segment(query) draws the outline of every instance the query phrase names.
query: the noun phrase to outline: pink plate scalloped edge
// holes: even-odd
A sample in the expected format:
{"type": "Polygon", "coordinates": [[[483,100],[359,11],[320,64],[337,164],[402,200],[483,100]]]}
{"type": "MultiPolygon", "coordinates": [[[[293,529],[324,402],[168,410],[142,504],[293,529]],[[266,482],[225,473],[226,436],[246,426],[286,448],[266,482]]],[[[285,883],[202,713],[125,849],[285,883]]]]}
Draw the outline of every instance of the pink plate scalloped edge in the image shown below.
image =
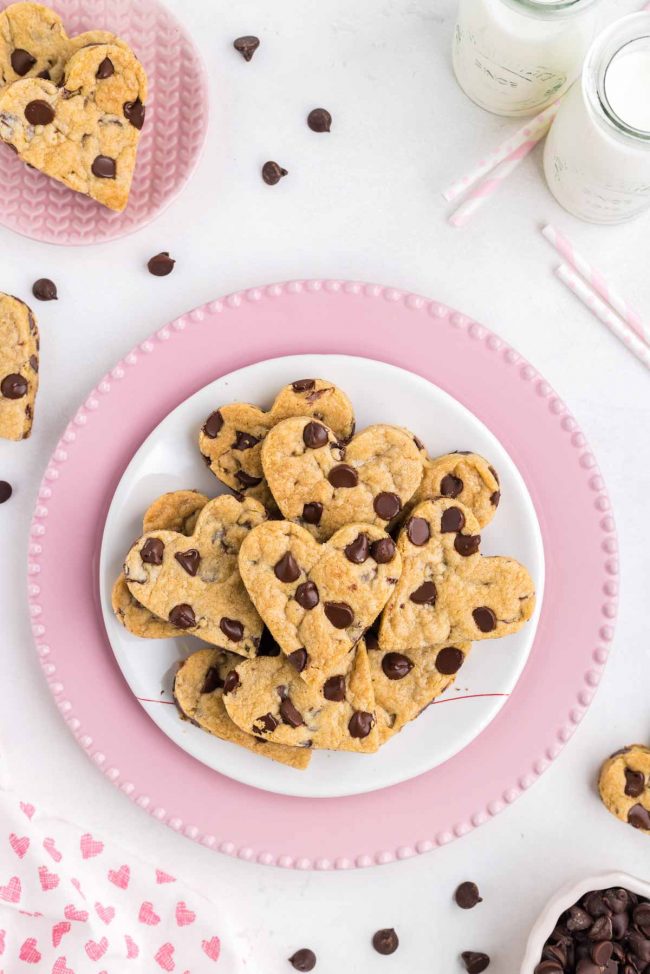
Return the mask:
{"type": "MultiPolygon", "coordinates": [[[[0,224],[23,235],[43,242],[70,245],[92,244],[120,238],[145,226],[173,202],[186,185],[199,162],[208,129],[208,87],[206,70],[201,56],[190,36],[167,8],[157,0],[48,0],[62,18],[70,37],[93,28],[110,30],[128,42],[144,65],[149,81],[146,123],[141,138],[129,202],[123,213],[114,213],[92,200],[29,168],[0,144],[0,224]]],[[[12,0],[0,0],[0,9],[4,9],[12,0]]]]}
{"type": "Polygon", "coordinates": [[[382,286],[336,281],[296,281],[233,294],[181,316],[132,350],[92,391],[69,424],[46,469],[32,523],[29,550],[29,599],[33,632],[46,679],[68,727],[101,771],[144,810],[203,845],[246,860],[301,869],[351,868],[385,863],[423,853],[460,837],[501,812],[534,783],[563,750],[594,696],[614,633],[618,569],[615,527],[605,486],[577,423],[546,381],[518,353],[482,325],[437,302],[382,286]],[[130,695],[108,648],[97,598],[97,563],[103,522],[114,488],[135,449],[171,408],[218,375],[276,355],[324,352],[357,354],[388,361],[431,379],[474,411],[499,437],[525,478],[539,516],[548,561],[545,598],[532,656],[508,704],[487,730],[451,761],[412,781],[382,791],[346,799],[297,799],[263,793],[226,779],[188,757],[159,732],[130,695]],[[74,618],[59,619],[61,599],[78,607],[74,618]],[[136,388],[140,400],[137,420],[128,404],[136,388]],[[107,437],[116,427],[122,429],[119,445],[107,437]],[[91,460],[94,478],[80,477],[91,460]],[[66,530],[74,515],[76,541],[66,530]],[[134,734],[140,734],[141,748],[132,748],[134,734]],[[181,345],[184,370],[177,371],[181,345]],[[92,572],[79,569],[90,560],[92,572]]]}

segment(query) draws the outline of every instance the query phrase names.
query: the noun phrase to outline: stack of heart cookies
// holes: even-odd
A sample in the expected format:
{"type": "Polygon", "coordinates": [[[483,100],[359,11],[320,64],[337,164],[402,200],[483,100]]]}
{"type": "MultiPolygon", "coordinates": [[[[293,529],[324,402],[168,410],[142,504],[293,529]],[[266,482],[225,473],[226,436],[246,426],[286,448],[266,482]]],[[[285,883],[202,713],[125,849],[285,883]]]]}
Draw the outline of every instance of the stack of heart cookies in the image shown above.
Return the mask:
{"type": "Polygon", "coordinates": [[[535,589],[528,571],[514,559],[480,555],[480,532],[494,516],[501,496],[496,471],[478,454],[460,452],[431,459],[420,441],[404,428],[377,424],[356,434],[352,405],[341,389],[323,379],[304,379],[282,388],[268,412],[249,404],[228,404],[209,414],[199,434],[200,451],[213,474],[235,492],[210,499],[194,491],[179,491],[159,497],[144,515],[144,533],[132,547],[112,593],[117,618],[134,634],[154,639],[189,633],[208,643],[179,664],[174,694],[182,714],[214,735],[294,767],[306,768],[312,748],[372,753],[415,718],[454,681],[474,642],[516,633],[534,613],[535,589]]]}
{"type": "Polygon", "coordinates": [[[122,211],[127,203],[135,165],[137,148],[144,121],[147,95],[147,78],[142,66],[131,49],[111,32],[94,30],[69,38],[60,17],[52,10],[38,3],[19,2],[9,5],[0,15],[0,139],[16,152],[25,163],[113,210],[122,211]]]}

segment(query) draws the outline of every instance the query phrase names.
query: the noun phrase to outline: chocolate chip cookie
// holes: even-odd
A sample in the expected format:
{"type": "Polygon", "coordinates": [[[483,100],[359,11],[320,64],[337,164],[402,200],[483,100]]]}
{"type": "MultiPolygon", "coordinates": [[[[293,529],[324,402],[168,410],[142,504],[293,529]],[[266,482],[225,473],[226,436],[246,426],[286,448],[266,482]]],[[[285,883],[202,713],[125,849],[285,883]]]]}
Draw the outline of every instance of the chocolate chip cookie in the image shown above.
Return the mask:
{"type": "Polygon", "coordinates": [[[39,335],[35,317],[28,306],[15,297],[0,292],[0,437],[17,441],[29,437],[32,427],[39,375],[39,335]]]}
{"type": "Polygon", "coordinates": [[[456,500],[472,511],[481,529],[485,527],[495,515],[500,499],[500,486],[497,471],[481,456],[472,452],[459,451],[431,459],[426,457],[424,463],[424,473],[420,484],[411,502],[410,509],[427,500],[434,500],[441,496],[456,500]]]}
{"type": "Polygon", "coordinates": [[[616,752],[607,759],[602,766],[599,778],[599,792],[605,806],[613,815],[643,832],[650,832],[650,748],[636,744],[624,748],[616,752]]]}

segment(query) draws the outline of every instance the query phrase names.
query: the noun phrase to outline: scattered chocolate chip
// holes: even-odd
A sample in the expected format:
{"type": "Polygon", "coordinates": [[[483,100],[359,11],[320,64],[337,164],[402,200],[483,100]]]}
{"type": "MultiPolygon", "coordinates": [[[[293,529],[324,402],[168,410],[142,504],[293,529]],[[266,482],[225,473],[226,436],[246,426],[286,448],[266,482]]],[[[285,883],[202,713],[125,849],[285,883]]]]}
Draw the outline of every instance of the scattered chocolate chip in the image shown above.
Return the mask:
{"type": "Polygon", "coordinates": [[[284,723],[294,728],[304,725],[304,721],[301,714],[296,708],[288,696],[282,700],[280,707],[280,714],[284,723]]]}
{"type": "Polygon", "coordinates": [[[177,552],[175,555],[175,559],[188,574],[193,577],[196,576],[201,559],[200,552],[196,549],[189,549],[184,552],[177,552]]]}
{"type": "Polygon", "coordinates": [[[316,956],[312,950],[308,948],[302,948],[294,953],[289,959],[289,961],[296,970],[300,972],[309,972],[313,970],[316,965],[316,956]]]}
{"type": "Polygon", "coordinates": [[[324,612],[326,617],[333,626],[338,629],[345,629],[352,625],[354,619],[354,615],[353,611],[349,605],[343,602],[326,602],[324,605],[324,612]]]}
{"type": "Polygon", "coordinates": [[[304,427],[303,434],[303,442],[308,449],[317,449],[326,445],[329,439],[327,429],[321,424],[312,420],[304,427]]]}
{"type": "Polygon", "coordinates": [[[455,498],[463,491],[464,485],[461,479],[451,474],[449,474],[442,478],[440,486],[441,496],[455,498]]]}
{"type": "Polygon", "coordinates": [[[231,670],[227,675],[224,682],[223,693],[226,695],[233,692],[236,688],[240,686],[240,677],[236,670],[231,670]]]}
{"type": "Polygon", "coordinates": [[[232,449],[240,451],[245,451],[254,447],[260,442],[259,438],[247,432],[237,431],[235,440],[232,445],[232,449]]]}
{"type": "Polygon", "coordinates": [[[307,119],[307,124],[312,131],[319,133],[329,132],[331,128],[332,118],[331,114],[326,109],[320,108],[316,108],[309,112],[307,119]]]}
{"type": "Polygon", "coordinates": [[[365,562],[369,556],[370,550],[370,543],[368,537],[365,533],[360,533],[355,540],[346,546],[344,550],[346,558],[354,564],[361,564],[365,562]]]}
{"type": "Polygon", "coordinates": [[[242,470],[241,470],[236,473],[235,477],[244,488],[258,486],[262,481],[262,477],[256,477],[242,470]]]}
{"type": "Polygon", "coordinates": [[[473,618],[476,625],[479,630],[484,633],[488,633],[494,631],[497,625],[496,615],[491,608],[483,606],[475,609],[472,613],[473,618]]]}
{"type": "Polygon", "coordinates": [[[336,675],[327,679],[323,686],[323,694],[326,699],[333,702],[341,702],[345,700],[346,688],[345,677],[342,675],[336,675]]]}
{"type": "Polygon", "coordinates": [[[13,489],[11,485],[6,481],[0,481],[0,504],[4,503],[9,500],[12,495],[13,489]]]}
{"type": "Polygon", "coordinates": [[[313,581],[308,581],[298,586],[295,593],[295,599],[302,608],[306,610],[312,610],[320,601],[318,588],[313,581]]]}
{"type": "Polygon", "coordinates": [[[454,507],[450,507],[443,512],[441,519],[441,532],[445,533],[460,532],[465,525],[465,517],[462,511],[458,508],[454,507]]]}
{"type": "Polygon", "coordinates": [[[51,105],[46,101],[42,99],[36,99],[28,103],[23,111],[26,119],[30,125],[35,126],[41,125],[44,126],[52,123],[55,117],[55,112],[51,105]]]}
{"type": "Polygon", "coordinates": [[[294,392],[298,393],[306,391],[313,390],[316,384],[314,379],[304,379],[300,380],[297,380],[292,383],[292,388],[294,392]]]}
{"type": "Polygon", "coordinates": [[[467,881],[460,884],[455,891],[454,897],[457,904],[460,908],[467,910],[473,908],[483,900],[479,893],[478,886],[473,882],[467,881]]]}
{"type": "Polygon", "coordinates": [[[647,809],[642,804],[636,804],[628,810],[627,822],[635,828],[646,830],[650,830],[650,815],[647,809]]]}
{"type": "Polygon", "coordinates": [[[369,735],[375,723],[375,719],[373,715],[367,712],[361,711],[356,711],[352,716],[348,724],[348,730],[352,738],[357,739],[363,739],[369,735]]]}
{"type": "Polygon", "coordinates": [[[465,658],[463,652],[457,648],[449,646],[439,651],[436,657],[436,667],[442,675],[455,675],[463,664],[465,658]]]}
{"type": "Polygon", "coordinates": [[[328,475],[328,480],[333,487],[338,488],[352,488],[358,486],[358,473],[354,468],[346,464],[339,464],[331,469],[328,475]]]}
{"type": "Polygon", "coordinates": [[[161,277],[167,276],[173,271],[175,264],[175,260],[171,258],[169,252],[161,252],[148,260],[147,266],[149,273],[154,276],[161,277]]]}
{"type": "Polygon", "coordinates": [[[193,608],[188,604],[179,604],[172,608],[169,614],[169,620],[176,628],[187,630],[196,626],[195,614],[193,608]]]}
{"type": "Polygon", "coordinates": [[[428,522],[423,517],[414,517],[409,520],[407,527],[407,536],[410,542],[416,546],[422,546],[426,544],[430,537],[430,527],[428,522]]]}
{"type": "Polygon", "coordinates": [[[114,66],[109,57],[105,57],[99,65],[96,74],[96,78],[99,80],[105,80],[114,75],[115,71],[114,66]]]}
{"type": "Polygon", "coordinates": [[[15,400],[22,398],[27,394],[28,388],[27,380],[21,375],[16,373],[12,373],[4,377],[0,385],[0,391],[3,396],[8,399],[15,400]]]}
{"type": "Polygon", "coordinates": [[[309,661],[309,656],[305,648],[301,648],[287,655],[287,659],[294,667],[298,672],[302,672],[306,667],[309,661]]]}
{"type": "Polygon", "coordinates": [[[224,423],[223,417],[219,410],[217,410],[210,415],[203,427],[203,431],[206,436],[211,439],[215,439],[222,428],[224,423]]]}
{"type": "Polygon", "coordinates": [[[257,718],[254,724],[254,731],[257,733],[271,733],[278,727],[279,722],[270,712],[257,718]]]}
{"type": "Polygon", "coordinates": [[[302,518],[306,523],[313,525],[319,525],[323,511],[323,505],[318,502],[311,502],[304,505],[303,509],[302,518]]]}
{"type": "Polygon", "coordinates": [[[396,931],[392,928],[377,930],[372,939],[372,945],[377,952],[382,955],[391,955],[398,949],[399,941],[396,931]]]}
{"type": "Polygon", "coordinates": [[[386,537],[373,542],[370,547],[370,553],[374,560],[379,564],[385,564],[389,563],[394,559],[396,551],[396,546],[392,538],[386,537]]]}
{"type": "Polygon", "coordinates": [[[496,508],[499,504],[501,495],[500,491],[496,491],[491,494],[490,499],[491,504],[496,508]]]}
{"type": "Polygon", "coordinates": [[[274,573],[277,579],[284,583],[290,583],[295,581],[300,577],[301,571],[296,561],[291,552],[286,552],[274,566],[274,573]]]}
{"type": "Polygon", "coordinates": [[[402,507],[401,500],[397,494],[390,492],[381,492],[374,498],[373,507],[377,516],[383,520],[390,521],[398,515],[402,507]]]}
{"type": "Polygon", "coordinates": [[[416,604],[421,605],[435,605],[437,596],[437,592],[435,584],[430,581],[421,584],[410,596],[410,600],[416,604]]]}
{"type": "Polygon", "coordinates": [[[164,544],[162,540],[155,538],[148,538],[145,542],[140,551],[141,559],[144,563],[155,565],[161,565],[163,560],[164,544]]]}
{"type": "Polygon", "coordinates": [[[413,668],[413,663],[407,656],[396,652],[386,653],[382,660],[382,669],[386,677],[393,681],[404,679],[410,672],[413,668]]]}
{"type": "Polygon", "coordinates": [[[207,671],[201,691],[201,694],[207,694],[212,693],[217,689],[222,689],[224,686],[224,682],[220,677],[218,668],[215,666],[211,666],[207,671]]]}
{"type": "Polygon", "coordinates": [[[454,541],[454,547],[458,554],[464,557],[467,557],[477,553],[479,550],[481,539],[481,535],[463,535],[458,533],[454,541]]]}
{"type": "Polygon", "coordinates": [[[485,953],[470,951],[464,951],[461,955],[465,967],[468,974],[480,974],[487,969],[490,963],[490,957],[485,953]]]}
{"type": "Polygon", "coordinates": [[[244,630],[243,624],[237,620],[230,619],[224,616],[220,621],[220,628],[221,630],[227,638],[234,642],[239,642],[243,638],[244,630]]]}
{"type": "Polygon", "coordinates": [[[134,128],[141,130],[144,124],[146,112],[146,108],[139,98],[131,102],[126,102],[123,106],[123,113],[125,117],[134,128]]]}
{"type": "Polygon", "coordinates": [[[91,170],[94,176],[98,178],[113,179],[116,177],[116,161],[110,157],[103,155],[98,155],[94,160],[91,167],[91,170]]]}
{"type": "Polygon", "coordinates": [[[38,300],[45,301],[57,300],[58,298],[57,288],[54,282],[49,279],[41,278],[36,281],[32,287],[32,293],[38,300]]]}
{"type": "Polygon", "coordinates": [[[250,62],[260,44],[260,39],[253,35],[246,35],[236,38],[233,43],[233,46],[242,56],[246,62],[250,62]]]}
{"type": "Polygon", "coordinates": [[[24,77],[36,63],[36,58],[32,56],[29,52],[23,49],[17,48],[12,53],[10,58],[12,67],[15,73],[21,77],[24,77]]]}
{"type": "Polygon", "coordinates": [[[643,794],[645,787],[645,777],[643,773],[625,767],[625,786],[624,791],[627,796],[636,798],[643,794]]]}
{"type": "Polygon", "coordinates": [[[278,183],[280,179],[287,175],[289,171],[281,167],[276,161],[267,161],[262,168],[262,177],[265,183],[269,185],[274,185],[278,183]]]}

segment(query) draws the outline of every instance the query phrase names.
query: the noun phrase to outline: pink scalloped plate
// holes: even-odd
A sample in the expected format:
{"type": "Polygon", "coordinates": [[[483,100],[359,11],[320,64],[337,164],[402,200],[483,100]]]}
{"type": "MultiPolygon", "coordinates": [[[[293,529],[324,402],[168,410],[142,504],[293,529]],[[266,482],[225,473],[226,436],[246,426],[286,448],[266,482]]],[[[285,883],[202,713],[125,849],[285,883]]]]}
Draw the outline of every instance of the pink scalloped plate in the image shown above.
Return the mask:
{"type": "Polygon", "coordinates": [[[45,674],[64,719],[92,760],[126,795],[159,820],[210,848],[245,859],[295,868],[345,868],[383,863],[432,850],[486,822],[528,789],[559,754],[581,720],[595,693],[613,636],[617,591],[616,535],[609,500],[595,460],[575,420],[545,380],[511,348],[481,325],[434,301],[380,286],[334,281],[308,281],[268,286],[219,299],[174,321],[132,351],[95,387],[69,424],[45,472],[31,530],[29,561],[29,593],[34,635],[45,674]],[[496,435],[524,477],[538,515],[546,559],[545,595],[534,644],[526,667],[508,701],[485,731],[454,758],[418,778],[374,793],[334,799],[294,798],[254,789],[216,773],[180,750],[154,725],[129,690],[117,666],[104,629],[98,595],[98,562],[104,522],[115,489],[138,446],[172,409],[216,377],[277,355],[333,353],[363,356],[397,365],[433,382],[465,405],[496,435]],[[60,610],[74,604],[75,614],[60,610]]]}
{"type": "MultiPolygon", "coordinates": [[[[187,32],[159,0],[48,0],[48,4],[60,15],[70,36],[92,29],[110,30],[128,42],[143,64],[149,78],[149,93],[146,122],[139,145],[137,162],[129,202],[123,213],[115,213],[27,166],[0,144],[0,224],[23,235],[43,242],[70,245],[98,243],[122,237],[148,224],[178,196],[196,168],[205,140],[208,124],[208,91],[206,71],[200,54],[187,32]]],[[[9,5],[10,0],[0,0],[0,10],[9,5]]]]}

